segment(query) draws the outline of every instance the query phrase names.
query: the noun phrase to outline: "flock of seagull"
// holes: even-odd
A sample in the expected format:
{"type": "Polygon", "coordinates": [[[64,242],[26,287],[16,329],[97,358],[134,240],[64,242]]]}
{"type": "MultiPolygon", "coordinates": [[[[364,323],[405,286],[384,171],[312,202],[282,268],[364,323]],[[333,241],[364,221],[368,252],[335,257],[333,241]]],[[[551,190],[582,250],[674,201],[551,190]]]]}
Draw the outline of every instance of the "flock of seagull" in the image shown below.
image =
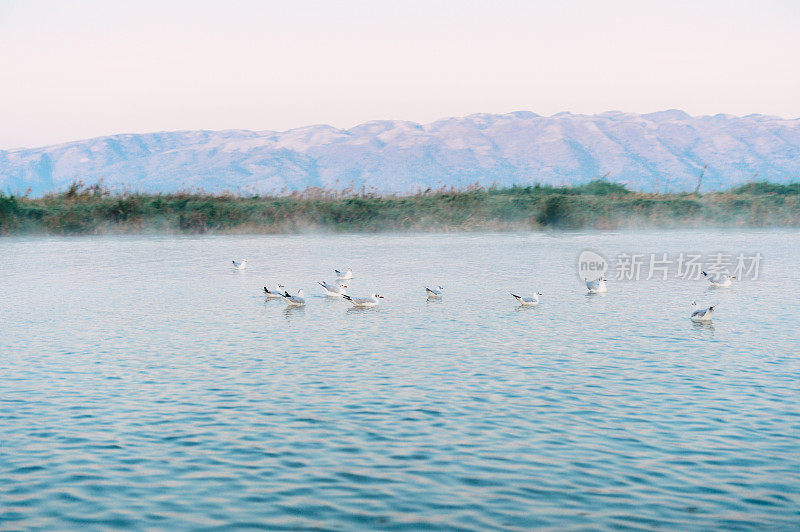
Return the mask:
{"type": "MultiPolygon", "coordinates": [[[[366,297],[355,297],[347,294],[348,287],[347,282],[353,278],[353,273],[350,267],[343,271],[338,270],[334,270],[336,277],[336,284],[331,284],[323,281],[318,283],[323,289],[327,297],[344,299],[352,303],[355,307],[366,308],[378,306],[379,302],[384,297],[379,294],[374,293],[366,297]]],[[[278,283],[272,291],[267,286],[263,287],[264,293],[268,299],[274,299],[281,298],[290,306],[305,306],[306,302],[303,289],[298,290],[296,294],[290,294],[284,285],[278,283]]],[[[234,262],[235,269],[243,269],[246,265],[246,260],[240,263],[234,262]]],[[[438,291],[434,290],[433,293],[438,293],[441,298],[441,290],[438,291]]]]}
{"type": "MultiPolygon", "coordinates": [[[[365,308],[376,307],[383,298],[380,294],[374,293],[365,297],[355,297],[348,294],[348,283],[353,277],[353,270],[349,267],[345,270],[334,270],[336,277],[335,285],[324,281],[318,283],[322,288],[326,296],[332,298],[340,298],[352,303],[354,307],[365,308]]],[[[283,299],[288,306],[299,307],[306,305],[305,295],[302,289],[298,290],[296,294],[290,294],[287,288],[281,284],[277,284],[273,290],[263,286],[264,295],[269,299],[283,299]]],[[[697,323],[711,323],[716,305],[712,305],[704,308],[698,308],[697,302],[693,300],[690,320],[697,323]]],[[[702,275],[708,280],[712,288],[721,288],[730,287],[735,276],[724,274],[715,275],[702,271],[702,275]]],[[[589,294],[598,294],[607,292],[606,278],[602,276],[593,280],[584,279],[589,294]]],[[[512,293],[510,294],[523,308],[539,305],[539,299],[543,294],[538,291],[529,296],[523,296],[512,293]]],[[[442,299],[445,290],[441,285],[431,288],[426,286],[425,289],[428,300],[437,300],[442,299]]],[[[232,261],[235,270],[244,270],[247,265],[247,259],[240,261],[232,261]]]]}
{"type": "MultiPolygon", "coordinates": [[[[712,305],[704,308],[698,308],[697,302],[693,300],[690,318],[692,322],[699,323],[711,323],[716,305],[712,305]]],[[[702,275],[708,280],[711,288],[723,288],[730,287],[735,276],[730,276],[724,273],[720,274],[712,274],[702,271],[702,275]]],[[[595,280],[584,279],[589,293],[605,293],[607,289],[606,283],[607,279],[602,276],[595,280]]],[[[522,298],[515,296],[523,305],[527,304],[538,304],[538,298],[522,298]]],[[[542,294],[536,294],[537,296],[542,294]]]]}

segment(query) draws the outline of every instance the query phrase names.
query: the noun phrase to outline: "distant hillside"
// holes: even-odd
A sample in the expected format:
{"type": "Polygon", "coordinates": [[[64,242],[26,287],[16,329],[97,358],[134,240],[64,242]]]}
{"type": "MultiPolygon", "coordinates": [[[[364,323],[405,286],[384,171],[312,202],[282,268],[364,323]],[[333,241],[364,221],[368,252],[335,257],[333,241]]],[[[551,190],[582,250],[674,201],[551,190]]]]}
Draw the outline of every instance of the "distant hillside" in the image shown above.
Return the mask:
{"type": "Polygon", "coordinates": [[[708,165],[703,181],[703,190],[722,190],[751,181],[790,182],[800,179],[800,120],[757,115],[742,117],[727,115],[692,117],[677,110],[640,115],[613,111],[593,116],[562,113],[547,118],[526,111],[501,115],[481,114],[445,119],[428,124],[397,121],[373,121],[345,130],[320,124],[283,132],[234,130],[222,131],[189,131],[117,135],[30,149],[0,151],[0,190],[18,194],[30,189],[34,195],[65,189],[76,178],[90,184],[101,180],[109,187],[145,192],[170,192],[183,189],[200,189],[210,192],[272,193],[318,187],[336,190],[365,187],[378,192],[409,192],[444,186],[462,187],[472,183],[504,186],[536,184],[567,185],[583,183],[604,175],[635,190],[670,192],[693,190],[702,167],[708,165]]]}

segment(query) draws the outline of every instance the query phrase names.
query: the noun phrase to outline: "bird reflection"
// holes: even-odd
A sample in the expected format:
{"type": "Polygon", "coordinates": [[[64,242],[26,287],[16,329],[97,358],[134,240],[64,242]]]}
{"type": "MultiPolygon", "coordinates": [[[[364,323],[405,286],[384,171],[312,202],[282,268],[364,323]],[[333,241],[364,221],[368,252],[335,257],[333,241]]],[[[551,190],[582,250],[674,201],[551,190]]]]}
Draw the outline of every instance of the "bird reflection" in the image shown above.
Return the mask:
{"type": "Polygon", "coordinates": [[[283,311],[283,313],[288,322],[295,318],[304,316],[305,312],[305,306],[287,306],[283,311]]]}
{"type": "Polygon", "coordinates": [[[712,322],[692,322],[691,325],[693,329],[694,337],[700,339],[714,339],[714,326],[712,322]]]}

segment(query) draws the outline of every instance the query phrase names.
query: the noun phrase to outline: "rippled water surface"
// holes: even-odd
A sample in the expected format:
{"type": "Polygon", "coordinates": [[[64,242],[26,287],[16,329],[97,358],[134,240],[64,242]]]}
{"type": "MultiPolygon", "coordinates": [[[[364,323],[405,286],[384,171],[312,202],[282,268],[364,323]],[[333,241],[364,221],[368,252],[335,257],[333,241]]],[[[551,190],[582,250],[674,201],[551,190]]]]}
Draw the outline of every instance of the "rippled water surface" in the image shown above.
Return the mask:
{"type": "Polygon", "coordinates": [[[0,249],[0,529],[128,528],[143,529],[370,529],[697,528],[793,529],[800,523],[800,278],[800,236],[794,231],[656,233],[280,236],[51,238],[2,238],[0,249]],[[590,248],[612,256],[619,252],[762,252],[762,278],[737,282],[728,290],[708,292],[703,281],[610,282],[606,296],[587,297],[574,269],[579,251],[590,248]],[[367,294],[375,289],[385,296],[381,308],[358,312],[323,296],[315,281],[332,280],[332,269],[353,266],[352,293],[367,294]],[[308,307],[288,311],[282,301],[264,301],[260,287],[277,282],[306,290],[308,307]],[[712,327],[689,322],[690,301],[720,303],[712,327]],[[540,307],[518,310],[508,292],[544,292],[540,307]],[[442,302],[425,302],[424,284],[443,284],[447,292],[442,302]],[[230,260],[247,257],[247,271],[232,271],[230,260]]]}

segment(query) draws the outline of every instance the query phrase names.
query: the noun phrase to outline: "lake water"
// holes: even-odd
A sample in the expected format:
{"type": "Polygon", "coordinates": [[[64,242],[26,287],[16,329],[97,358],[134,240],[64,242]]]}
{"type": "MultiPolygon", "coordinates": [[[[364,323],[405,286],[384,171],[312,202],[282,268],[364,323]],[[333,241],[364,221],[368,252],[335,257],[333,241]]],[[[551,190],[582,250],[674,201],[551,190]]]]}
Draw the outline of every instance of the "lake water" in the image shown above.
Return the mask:
{"type": "Polygon", "coordinates": [[[796,231],[733,232],[247,236],[60,238],[2,238],[0,249],[0,529],[128,528],[139,529],[498,529],[567,528],[796,529],[800,520],[800,276],[800,236],[796,231]],[[760,279],[736,281],[730,289],[709,291],[703,280],[610,281],[607,295],[588,296],[576,273],[577,255],[588,248],[612,257],[619,253],[740,252],[763,254],[760,279]],[[355,271],[351,294],[384,294],[381,307],[361,312],[323,296],[317,281],[333,281],[332,270],[349,266],[355,271]],[[308,307],[288,311],[281,300],[264,301],[260,287],[278,282],[305,289],[308,307]],[[712,326],[692,324],[688,318],[692,299],[719,305],[712,326]],[[518,311],[509,291],[527,293],[543,291],[541,306],[518,311]],[[425,302],[424,284],[443,284],[447,292],[442,302],[425,302]],[[233,259],[248,258],[247,271],[232,271],[233,259]]]}

